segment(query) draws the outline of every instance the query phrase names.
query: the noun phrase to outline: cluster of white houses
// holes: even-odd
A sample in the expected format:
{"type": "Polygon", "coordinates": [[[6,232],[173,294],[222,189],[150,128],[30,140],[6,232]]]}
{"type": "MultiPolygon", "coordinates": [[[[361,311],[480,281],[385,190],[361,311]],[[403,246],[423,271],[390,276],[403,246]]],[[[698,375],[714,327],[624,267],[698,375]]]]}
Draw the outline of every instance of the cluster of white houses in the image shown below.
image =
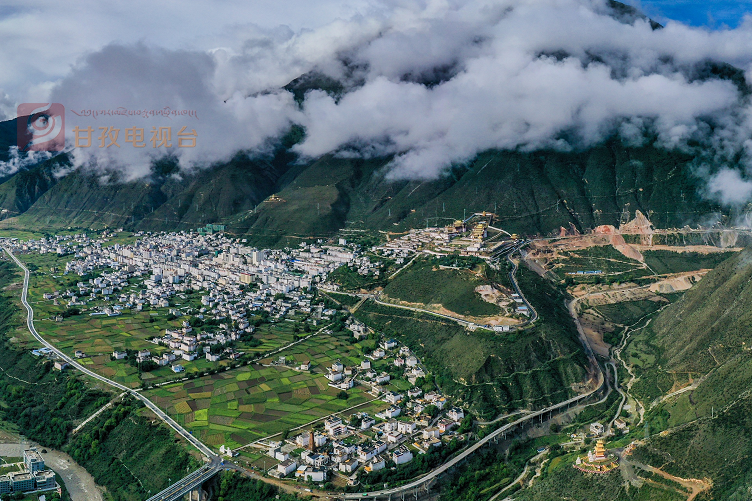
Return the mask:
{"type": "MultiPolygon", "coordinates": [[[[104,300],[107,306],[89,314],[117,315],[125,309],[140,310],[146,307],[177,308],[175,297],[190,290],[203,291],[198,317],[218,320],[217,332],[196,332],[188,322],[151,340],[159,349],[138,351],[137,362],[150,361],[178,372],[184,370],[181,364],[202,357],[215,362],[222,356],[238,356],[233,350],[212,350],[213,345],[223,345],[254,331],[246,316],[250,311],[265,311],[272,318],[280,319],[298,312],[310,314],[313,319],[324,319],[335,312],[310,303],[313,298],[306,288],[323,281],[329,272],[344,264],[351,264],[361,274],[378,272],[380,265],[360,256],[342,240],[338,246],[303,246],[291,251],[254,249],[220,234],[160,233],[138,235],[138,240],[128,245],[107,245],[107,237],[92,240],[85,236],[57,237],[24,243],[13,242],[20,250],[74,254],[65,270],[82,276],[98,269],[98,277],[77,283],[70,291],[49,294],[47,299],[73,306],[104,300]],[[137,277],[141,290],[128,293],[124,290],[137,277]]],[[[292,476],[316,482],[325,481],[332,469],[352,477],[360,468],[369,473],[385,468],[389,462],[400,465],[410,462],[415,455],[443,445],[442,439],[465,417],[462,409],[448,408],[446,398],[435,390],[424,395],[422,389],[415,386],[403,392],[389,386],[395,366],[413,386],[427,374],[418,358],[407,348],[392,339],[385,339],[357,365],[348,367],[337,361],[327,368],[326,376],[334,387],[347,390],[359,383],[390,405],[374,417],[361,413],[347,423],[335,415],[326,419],[322,432],[305,432],[282,443],[270,443],[268,452],[278,463],[270,472],[280,477],[292,476]],[[429,406],[435,406],[441,414],[434,419],[425,412],[429,406]],[[302,447],[303,453],[290,454],[302,447]]],[[[417,245],[438,239],[433,233],[413,232],[397,246],[388,245],[383,250],[402,258],[417,245]]],[[[346,325],[357,339],[369,335],[366,326],[351,318],[346,325]]],[[[0,493],[5,477],[12,493],[16,484],[7,476],[0,478],[0,493]]],[[[125,359],[129,353],[117,350],[111,355],[116,359],[125,359]]]]}
{"type": "MultiPolygon", "coordinates": [[[[279,313],[276,303],[269,300],[270,296],[310,287],[342,264],[352,262],[358,253],[353,249],[343,246],[321,246],[302,244],[299,248],[290,250],[264,250],[246,246],[245,241],[229,238],[221,234],[199,235],[188,232],[177,233],[137,234],[138,239],[130,245],[109,244],[107,235],[92,240],[85,235],[59,236],[21,242],[16,239],[4,239],[3,243],[12,246],[14,251],[56,252],[60,254],[74,254],[74,259],[67,263],[65,271],[85,275],[95,270],[108,269],[113,270],[85,283],[79,283],[76,290],[68,291],[65,298],[75,306],[81,297],[94,295],[111,296],[128,283],[129,278],[142,276],[146,293],[135,296],[119,296],[114,299],[135,308],[145,305],[167,307],[173,294],[191,289],[213,291],[205,300],[209,305],[220,307],[226,306],[225,294],[236,295],[240,285],[256,283],[255,292],[242,295],[248,306],[279,313]]],[[[304,305],[290,304],[282,307],[289,309],[304,305]]]]}
{"type": "Polygon", "coordinates": [[[439,422],[440,426],[428,426],[428,422],[421,420],[416,421],[408,419],[402,420],[389,419],[385,421],[378,421],[365,413],[357,413],[354,425],[344,422],[340,417],[332,416],[325,420],[323,431],[304,432],[284,442],[273,442],[269,444],[268,455],[280,462],[269,470],[269,474],[278,478],[293,477],[307,481],[322,482],[327,480],[331,471],[336,471],[351,477],[351,482],[355,482],[355,474],[360,469],[368,473],[383,469],[391,462],[398,466],[412,461],[415,453],[426,453],[433,447],[439,447],[443,443],[441,437],[447,433],[465,417],[461,409],[451,409],[439,422]],[[368,429],[373,440],[362,440],[363,434],[368,429]],[[352,443],[347,437],[359,437],[359,443],[352,443]],[[293,451],[303,449],[299,455],[293,451]]]}
{"type": "Polygon", "coordinates": [[[391,460],[396,466],[410,462],[416,453],[427,453],[431,448],[441,446],[443,437],[459,424],[465,416],[463,410],[456,408],[446,408],[447,399],[435,390],[424,395],[420,388],[414,387],[402,393],[383,388],[391,381],[391,376],[385,372],[377,373],[370,368],[374,360],[385,358],[404,361],[410,360],[409,367],[405,367],[406,374],[421,365],[408,349],[390,338],[382,342],[376,350],[358,366],[346,367],[338,361],[334,362],[327,373],[331,386],[340,387],[343,381],[354,381],[366,385],[373,385],[372,391],[390,406],[373,417],[366,413],[356,413],[350,421],[346,422],[338,416],[330,416],[323,422],[323,430],[305,432],[283,442],[273,442],[269,444],[268,455],[280,462],[268,472],[277,478],[294,477],[308,481],[324,482],[332,470],[350,476],[351,482],[355,482],[355,473],[361,469],[366,472],[373,472],[384,468],[391,460]],[[441,414],[434,418],[424,412],[432,404],[441,414]],[[294,454],[301,449],[302,453],[294,454]]]}
{"type": "MultiPolygon", "coordinates": [[[[215,344],[225,345],[254,330],[247,317],[250,312],[266,312],[272,320],[282,320],[296,314],[310,314],[314,324],[333,315],[334,311],[312,303],[313,296],[306,289],[324,279],[327,273],[356,258],[357,252],[343,241],[340,246],[319,246],[302,244],[299,248],[285,251],[256,249],[245,245],[245,241],[228,238],[221,234],[197,235],[193,233],[138,233],[136,242],[128,245],[112,244],[107,240],[114,234],[106,233],[95,239],[85,235],[59,236],[21,242],[16,239],[3,240],[16,251],[66,254],[74,258],[65,265],[65,272],[83,276],[97,270],[97,277],[79,282],[68,290],[45,293],[44,298],[62,306],[74,307],[91,306],[85,311],[90,315],[118,316],[124,311],[140,311],[147,307],[166,308],[176,316],[184,314],[177,309],[178,296],[184,300],[187,291],[204,291],[197,317],[220,320],[215,332],[194,333],[186,322],[180,329],[167,329],[161,337],[153,338],[151,342],[171,349],[166,353],[160,348],[155,355],[146,349],[138,353],[138,362],[150,360],[160,366],[170,365],[176,373],[183,370],[182,362],[190,362],[200,358],[215,362],[224,357],[235,358],[240,355],[232,350],[211,349],[215,344]],[[135,282],[139,286],[129,288],[135,282]]],[[[127,358],[126,352],[116,351],[112,354],[115,359],[127,358]]]]}

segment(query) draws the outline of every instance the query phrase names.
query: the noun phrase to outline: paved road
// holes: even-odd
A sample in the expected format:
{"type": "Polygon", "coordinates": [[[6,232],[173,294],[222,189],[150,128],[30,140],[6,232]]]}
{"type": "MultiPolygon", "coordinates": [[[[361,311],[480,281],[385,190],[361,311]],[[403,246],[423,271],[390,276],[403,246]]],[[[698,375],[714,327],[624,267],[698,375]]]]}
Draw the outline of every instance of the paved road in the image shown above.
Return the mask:
{"type": "MultiPolygon", "coordinates": [[[[540,410],[529,413],[513,422],[499,428],[446,463],[420,478],[414,481],[399,487],[366,493],[345,494],[342,499],[364,499],[395,495],[416,489],[447,471],[460,463],[494,438],[525,422],[584,400],[602,389],[607,383],[606,376],[598,364],[585,336],[574,309],[572,303],[567,305],[579,332],[581,341],[594,370],[598,370],[598,385],[594,390],[540,410]]],[[[516,289],[522,298],[524,297],[518,287],[515,280],[512,281],[516,289]]],[[[537,312],[532,310],[535,315],[537,319],[537,312]]],[[[528,304],[526,299],[522,299],[528,304]]]]}
{"type": "Polygon", "coordinates": [[[33,309],[27,300],[30,272],[20,260],[6,247],[6,252],[24,272],[24,279],[21,300],[27,311],[27,326],[32,335],[42,344],[51,350],[60,358],[86,375],[129,394],[142,402],[163,421],[191,444],[210,460],[214,460],[216,456],[210,449],[183,428],[147,398],[134,390],[98,374],[88,369],[44,339],[35,329],[33,309]]]}
{"type": "Polygon", "coordinates": [[[517,327],[518,329],[524,327],[522,326],[533,324],[538,318],[537,310],[531,305],[524,295],[518,284],[516,277],[516,274],[518,270],[518,263],[512,260],[511,256],[520,249],[522,245],[518,245],[510,252],[506,256],[508,261],[512,264],[513,268],[509,273],[510,280],[517,295],[518,294],[531,313],[531,315],[526,322],[517,327]]]}
{"type": "Polygon", "coordinates": [[[395,304],[384,302],[380,300],[373,296],[373,300],[378,304],[390,307],[399,308],[427,314],[444,318],[456,322],[461,325],[468,326],[476,326],[481,327],[480,325],[448,315],[443,314],[423,309],[395,304]]]}
{"type": "Polygon", "coordinates": [[[451,460],[422,477],[405,485],[399,487],[366,493],[344,494],[343,499],[365,499],[393,495],[403,492],[410,491],[419,487],[444,473],[458,464],[474,453],[480,448],[496,437],[525,422],[576,403],[591,396],[602,389],[605,382],[605,378],[602,372],[599,375],[599,383],[596,389],[584,394],[573,397],[567,400],[554,405],[531,413],[497,429],[473,445],[451,460]]]}
{"type": "Polygon", "coordinates": [[[614,387],[621,396],[622,398],[617,409],[613,419],[609,422],[608,427],[609,430],[612,430],[615,422],[621,414],[623,407],[627,401],[628,395],[620,388],[618,380],[618,371],[615,362],[611,361],[606,364],[612,367],[614,374],[614,387]]]}

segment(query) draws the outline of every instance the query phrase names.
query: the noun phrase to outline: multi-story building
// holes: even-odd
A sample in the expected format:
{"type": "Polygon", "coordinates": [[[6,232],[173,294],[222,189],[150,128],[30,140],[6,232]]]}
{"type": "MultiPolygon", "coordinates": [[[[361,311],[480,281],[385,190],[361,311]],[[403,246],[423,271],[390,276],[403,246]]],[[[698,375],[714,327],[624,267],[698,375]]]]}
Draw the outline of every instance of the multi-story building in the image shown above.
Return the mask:
{"type": "Polygon", "coordinates": [[[19,492],[35,490],[35,478],[31,473],[27,472],[13,472],[8,474],[9,478],[10,476],[11,486],[13,492],[19,492]]]}
{"type": "Polygon", "coordinates": [[[45,463],[43,459],[37,450],[33,449],[24,450],[23,455],[24,464],[28,472],[33,474],[37,472],[45,469],[45,463]]]}
{"type": "Polygon", "coordinates": [[[4,476],[0,476],[0,494],[6,494],[12,492],[12,487],[10,477],[7,475],[2,475],[4,476]]]}
{"type": "Polygon", "coordinates": [[[45,470],[43,471],[39,471],[34,474],[34,477],[37,490],[47,490],[56,488],[55,473],[51,470],[45,470]]]}

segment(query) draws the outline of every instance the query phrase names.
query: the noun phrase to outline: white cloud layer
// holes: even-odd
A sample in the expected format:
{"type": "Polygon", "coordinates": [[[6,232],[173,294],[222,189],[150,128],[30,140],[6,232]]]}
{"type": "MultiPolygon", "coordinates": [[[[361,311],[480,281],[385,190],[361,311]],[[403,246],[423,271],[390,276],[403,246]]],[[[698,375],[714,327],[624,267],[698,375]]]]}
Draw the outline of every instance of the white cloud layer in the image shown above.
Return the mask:
{"type": "MultiPolygon", "coordinates": [[[[739,157],[752,173],[752,111],[748,96],[733,81],[714,76],[708,61],[725,62],[752,76],[752,19],[746,19],[735,29],[709,31],[671,22],[655,31],[647,20],[618,21],[604,0],[376,0],[350,3],[342,15],[333,14],[346,3],[322,2],[324,12],[306,16],[311,4],[299,3],[293,22],[282,26],[270,12],[280,12],[263,2],[260,9],[268,14],[262,23],[254,19],[253,8],[230,1],[220,16],[202,3],[188,2],[176,18],[193,28],[199,15],[205,26],[190,37],[169,22],[163,32],[135,39],[127,28],[137,22],[128,13],[97,4],[88,5],[98,13],[110,9],[124,18],[108,35],[100,25],[85,36],[69,26],[51,28],[53,38],[69,40],[86,55],[65,71],[54,65],[42,69],[12,53],[0,57],[0,67],[28,65],[25,70],[0,78],[0,87],[13,90],[22,76],[29,87],[68,107],[68,136],[73,126],[145,127],[173,126],[173,137],[181,126],[197,130],[197,148],[171,149],[184,166],[202,166],[228,157],[239,149],[262,150],[294,123],[304,125],[307,135],[296,151],[306,158],[330,153],[392,156],[391,177],[431,178],[487,149],[581,148],[617,133],[631,145],[648,139],[668,148],[685,148],[699,141],[708,161],[719,166],[739,157]],[[300,107],[282,86],[312,70],[340,81],[344,90],[336,96],[315,90],[308,93],[300,107]],[[184,109],[197,111],[198,118],[72,117],[70,109],[118,109],[184,109]]],[[[146,175],[150,160],[166,150],[125,146],[76,150],[77,162],[124,168],[131,177],[146,175]]],[[[734,190],[725,169],[716,174],[708,192],[726,204],[750,197],[748,190],[734,190]]],[[[16,32],[31,28],[31,13],[18,5],[16,32]]],[[[68,46],[56,43],[46,49],[61,55],[68,46]]],[[[162,6],[158,15],[146,27],[167,16],[162,6]]]]}

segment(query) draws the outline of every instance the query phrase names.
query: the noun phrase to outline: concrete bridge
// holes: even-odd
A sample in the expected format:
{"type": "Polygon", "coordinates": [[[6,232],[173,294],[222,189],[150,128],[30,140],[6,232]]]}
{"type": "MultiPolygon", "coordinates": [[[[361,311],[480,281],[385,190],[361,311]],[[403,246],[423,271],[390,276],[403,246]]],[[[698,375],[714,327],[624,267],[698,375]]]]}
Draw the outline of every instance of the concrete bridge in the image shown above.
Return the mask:
{"type": "Polygon", "coordinates": [[[162,491],[151,497],[146,501],[175,501],[180,499],[187,494],[191,493],[191,499],[193,499],[192,491],[196,490],[205,482],[221,471],[223,467],[221,463],[217,462],[216,463],[208,464],[193,472],[179,481],[171,485],[162,491]]]}

